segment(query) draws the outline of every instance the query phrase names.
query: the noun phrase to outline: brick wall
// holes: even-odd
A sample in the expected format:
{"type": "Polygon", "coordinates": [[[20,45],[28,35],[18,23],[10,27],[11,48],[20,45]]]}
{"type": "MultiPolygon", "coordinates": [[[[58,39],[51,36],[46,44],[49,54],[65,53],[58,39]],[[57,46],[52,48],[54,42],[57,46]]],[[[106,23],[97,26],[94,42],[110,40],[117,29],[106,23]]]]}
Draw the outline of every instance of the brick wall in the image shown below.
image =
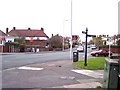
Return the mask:
{"type": "Polygon", "coordinates": [[[15,47],[7,46],[0,46],[0,52],[19,52],[20,51],[19,47],[15,47]]]}
{"type": "Polygon", "coordinates": [[[0,46],[0,52],[9,52],[9,50],[10,50],[8,46],[0,46]]]}
{"type": "MultiPolygon", "coordinates": [[[[112,53],[119,53],[120,55],[120,48],[110,48],[110,50],[112,53]]],[[[109,50],[109,48],[103,47],[102,47],[98,49],[109,50]]]]}

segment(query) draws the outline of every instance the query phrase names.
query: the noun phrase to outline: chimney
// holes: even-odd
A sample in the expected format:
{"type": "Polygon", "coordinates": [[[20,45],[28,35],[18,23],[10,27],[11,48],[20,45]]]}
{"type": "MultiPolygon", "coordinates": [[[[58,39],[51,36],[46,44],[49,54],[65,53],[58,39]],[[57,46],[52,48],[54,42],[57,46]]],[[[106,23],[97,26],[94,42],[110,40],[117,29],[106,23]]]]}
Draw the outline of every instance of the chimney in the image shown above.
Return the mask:
{"type": "Polygon", "coordinates": [[[13,27],[13,30],[17,29],[15,28],[17,27],[13,27]]]}
{"type": "Polygon", "coordinates": [[[8,32],[9,28],[6,28],[6,34],[8,34],[8,32]]]}
{"type": "Polygon", "coordinates": [[[52,36],[53,38],[53,33],[52,36]]]}
{"type": "Polygon", "coordinates": [[[28,28],[28,30],[31,30],[31,28],[28,28]]]}
{"type": "Polygon", "coordinates": [[[44,31],[44,28],[41,27],[41,30],[44,31]]]}

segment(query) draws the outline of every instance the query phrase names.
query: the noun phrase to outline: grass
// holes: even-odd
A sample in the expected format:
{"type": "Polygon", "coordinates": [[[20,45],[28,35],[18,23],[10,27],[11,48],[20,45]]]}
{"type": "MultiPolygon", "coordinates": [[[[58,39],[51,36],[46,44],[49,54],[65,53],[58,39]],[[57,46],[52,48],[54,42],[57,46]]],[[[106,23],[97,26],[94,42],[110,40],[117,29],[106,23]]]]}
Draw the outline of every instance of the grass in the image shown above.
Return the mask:
{"type": "Polygon", "coordinates": [[[98,57],[96,58],[91,58],[87,60],[87,66],[84,66],[84,60],[78,61],[79,62],[74,62],[75,66],[78,68],[80,68],[90,70],[103,70],[104,69],[104,65],[105,59],[104,61],[105,57],[98,57]]]}

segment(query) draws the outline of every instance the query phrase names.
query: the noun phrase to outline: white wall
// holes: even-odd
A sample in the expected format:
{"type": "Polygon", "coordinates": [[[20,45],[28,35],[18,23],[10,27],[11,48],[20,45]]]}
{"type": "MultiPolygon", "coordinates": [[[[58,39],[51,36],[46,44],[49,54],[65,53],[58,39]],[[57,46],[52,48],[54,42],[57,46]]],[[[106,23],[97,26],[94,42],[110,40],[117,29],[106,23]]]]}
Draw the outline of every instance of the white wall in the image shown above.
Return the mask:
{"type": "Polygon", "coordinates": [[[45,37],[25,37],[25,40],[47,40],[49,38],[45,37]]]}
{"type": "Polygon", "coordinates": [[[6,42],[10,42],[8,41],[14,42],[14,40],[15,38],[11,36],[6,36],[5,39],[6,37],[6,42]]]}

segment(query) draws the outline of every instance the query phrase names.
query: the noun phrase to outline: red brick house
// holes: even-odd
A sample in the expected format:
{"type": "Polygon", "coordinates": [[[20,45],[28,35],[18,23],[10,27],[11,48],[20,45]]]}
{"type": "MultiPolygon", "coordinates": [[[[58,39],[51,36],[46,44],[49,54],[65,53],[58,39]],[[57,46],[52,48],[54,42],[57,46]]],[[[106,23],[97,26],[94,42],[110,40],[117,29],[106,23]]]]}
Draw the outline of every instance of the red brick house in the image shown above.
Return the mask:
{"type": "Polygon", "coordinates": [[[0,29],[0,52],[3,52],[3,47],[5,43],[5,38],[6,34],[2,31],[0,29]]]}
{"type": "Polygon", "coordinates": [[[78,43],[79,44],[80,43],[80,39],[79,35],[72,35],[72,42],[74,43],[78,43]]]}
{"type": "Polygon", "coordinates": [[[5,42],[5,38],[6,34],[0,30],[0,46],[3,46],[5,42]]]}
{"type": "Polygon", "coordinates": [[[13,28],[10,32],[6,31],[6,33],[10,36],[14,36],[16,40],[24,40],[25,41],[24,46],[28,48],[41,48],[46,46],[47,45],[47,41],[49,37],[46,35],[43,28],[39,29],[30,29],[32,28],[24,29],[16,29],[14,26],[13,28]]]}

